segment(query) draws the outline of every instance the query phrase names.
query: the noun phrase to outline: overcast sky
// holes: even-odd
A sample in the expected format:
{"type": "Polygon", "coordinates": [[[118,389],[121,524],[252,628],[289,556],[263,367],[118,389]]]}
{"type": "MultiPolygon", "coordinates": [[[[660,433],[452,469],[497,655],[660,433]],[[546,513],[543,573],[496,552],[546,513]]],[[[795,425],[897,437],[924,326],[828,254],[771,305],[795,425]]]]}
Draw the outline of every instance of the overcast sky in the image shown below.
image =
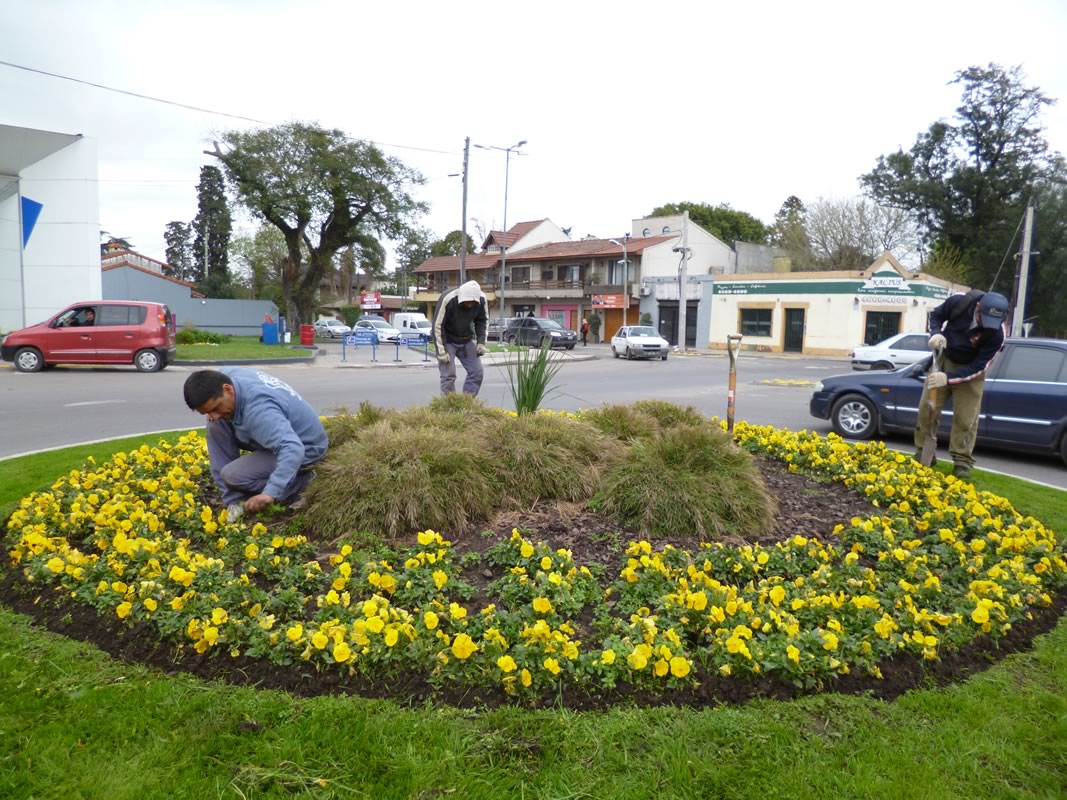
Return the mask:
{"type": "MultiPolygon", "coordinates": [[[[429,182],[417,194],[432,205],[424,224],[440,237],[461,224],[460,172],[463,140],[505,147],[526,139],[525,155],[511,158],[507,223],[547,217],[580,235],[617,236],[659,204],[680,201],[727,203],[769,222],[788,194],[806,200],[857,195],[858,176],[872,168],[878,155],[909,146],[936,119],[950,117],[959,99],[958,87],[948,85],[955,71],[976,64],[1023,65],[1028,82],[1060,101],[1043,119],[1052,147],[1067,152],[1067,4],[1061,0],[841,2],[658,3],[594,2],[362,2],[322,0],[0,0],[0,59],[143,94],[271,122],[311,120],[375,141],[422,172],[429,182]]],[[[151,102],[0,65],[0,123],[92,136],[99,142],[101,228],[130,239],[139,251],[162,259],[164,226],[171,220],[190,221],[196,214],[195,186],[211,133],[252,123],[151,102]]],[[[468,216],[500,228],[504,210],[504,153],[471,149],[468,216]]]]}

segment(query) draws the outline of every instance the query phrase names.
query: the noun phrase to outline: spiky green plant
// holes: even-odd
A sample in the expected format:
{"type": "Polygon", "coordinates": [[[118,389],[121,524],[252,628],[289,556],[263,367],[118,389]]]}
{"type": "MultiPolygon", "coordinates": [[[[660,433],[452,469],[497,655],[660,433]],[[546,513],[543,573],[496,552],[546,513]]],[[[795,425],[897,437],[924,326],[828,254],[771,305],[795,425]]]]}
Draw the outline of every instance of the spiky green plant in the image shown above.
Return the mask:
{"type": "Polygon", "coordinates": [[[532,349],[518,353],[514,363],[509,362],[507,366],[510,392],[517,412],[521,415],[535,413],[553,389],[554,378],[562,366],[562,361],[550,359],[551,348],[546,344],[536,351],[532,349]]]}

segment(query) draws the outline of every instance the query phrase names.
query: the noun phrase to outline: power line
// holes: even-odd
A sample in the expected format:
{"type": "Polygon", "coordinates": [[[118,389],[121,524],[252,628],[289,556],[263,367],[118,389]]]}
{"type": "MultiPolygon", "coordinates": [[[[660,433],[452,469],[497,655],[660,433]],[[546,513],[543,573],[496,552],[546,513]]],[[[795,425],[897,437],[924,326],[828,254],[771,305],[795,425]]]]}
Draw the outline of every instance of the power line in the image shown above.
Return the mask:
{"type": "Polygon", "coordinates": [[[0,60],[0,65],[48,76],[130,96],[166,104],[200,112],[233,118],[260,124],[270,124],[261,120],[241,115],[228,113],[142,94],[59,74],[0,60]]]}
{"type": "MultiPolygon", "coordinates": [[[[231,118],[263,125],[270,125],[275,124],[268,121],[237,114],[215,110],[130,91],[48,71],[0,60],[0,64],[8,67],[59,79],[73,82],[137,98],[165,104],[199,112],[231,118]]],[[[349,140],[364,141],[379,146],[449,155],[457,155],[459,151],[451,151],[415,146],[383,142],[356,137],[346,136],[349,140]]]]}

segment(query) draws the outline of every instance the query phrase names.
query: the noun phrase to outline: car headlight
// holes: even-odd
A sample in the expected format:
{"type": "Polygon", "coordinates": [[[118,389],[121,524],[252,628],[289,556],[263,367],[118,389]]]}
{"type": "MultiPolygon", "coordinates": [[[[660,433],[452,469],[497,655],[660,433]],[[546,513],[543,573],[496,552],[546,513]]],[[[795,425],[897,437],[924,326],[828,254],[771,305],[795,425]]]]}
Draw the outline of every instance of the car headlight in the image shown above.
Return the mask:
{"type": "Polygon", "coordinates": [[[822,381],[818,381],[815,385],[814,390],[815,393],[821,392],[824,390],[824,386],[822,381]]]}
{"type": "Polygon", "coordinates": [[[555,337],[559,337],[563,334],[557,331],[551,331],[551,336],[555,337]]]}

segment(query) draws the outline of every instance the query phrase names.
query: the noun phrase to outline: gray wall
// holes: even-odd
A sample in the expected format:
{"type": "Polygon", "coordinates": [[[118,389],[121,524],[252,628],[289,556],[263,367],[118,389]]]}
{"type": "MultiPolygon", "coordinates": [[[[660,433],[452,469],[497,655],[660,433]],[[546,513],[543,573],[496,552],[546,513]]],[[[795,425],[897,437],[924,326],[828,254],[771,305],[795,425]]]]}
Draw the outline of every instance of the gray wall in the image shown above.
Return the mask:
{"type": "Polygon", "coordinates": [[[176,318],[178,329],[188,327],[239,336],[260,336],[264,315],[269,313],[276,323],[279,315],[277,306],[270,300],[197,299],[192,297],[189,288],[126,266],[102,272],[102,290],[104,300],[134,300],[165,303],[176,318]]]}
{"type": "MultiPolygon", "coordinates": [[[[688,285],[699,284],[699,293],[696,322],[696,332],[695,347],[699,349],[709,348],[714,281],[712,276],[702,275],[688,275],[688,285]]],[[[678,278],[653,277],[643,279],[642,284],[652,290],[649,295],[641,298],[639,305],[640,312],[651,314],[653,326],[659,328],[659,301],[657,297],[656,286],[666,284],[677,286],[678,278]]],[[[694,298],[689,297],[689,302],[693,302],[694,298]]]]}

